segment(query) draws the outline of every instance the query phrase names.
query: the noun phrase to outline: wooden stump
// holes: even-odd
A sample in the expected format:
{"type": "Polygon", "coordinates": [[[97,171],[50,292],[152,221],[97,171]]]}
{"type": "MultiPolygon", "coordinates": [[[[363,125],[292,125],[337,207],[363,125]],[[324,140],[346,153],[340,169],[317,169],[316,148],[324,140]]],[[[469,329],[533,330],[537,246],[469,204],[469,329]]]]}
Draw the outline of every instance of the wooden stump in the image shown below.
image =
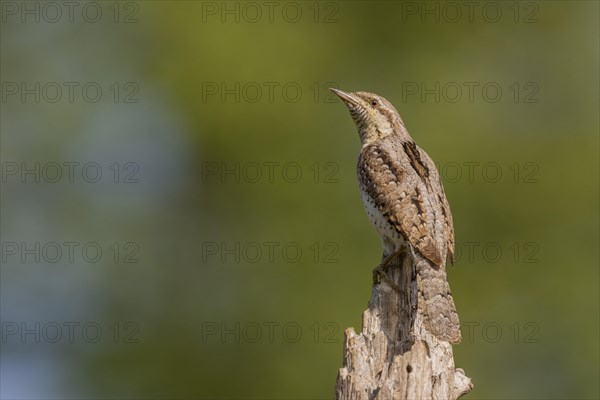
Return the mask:
{"type": "Polygon", "coordinates": [[[425,328],[430,325],[418,294],[418,275],[415,271],[415,260],[408,253],[398,258],[388,273],[393,282],[397,284],[401,290],[400,295],[385,283],[374,284],[372,296],[367,309],[363,314],[363,331],[358,335],[353,328],[346,328],[343,366],[338,373],[336,388],[336,399],[341,400],[419,400],[423,399],[454,400],[470,391],[473,385],[462,369],[455,368],[451,343],[441,340],[425,328]]]}

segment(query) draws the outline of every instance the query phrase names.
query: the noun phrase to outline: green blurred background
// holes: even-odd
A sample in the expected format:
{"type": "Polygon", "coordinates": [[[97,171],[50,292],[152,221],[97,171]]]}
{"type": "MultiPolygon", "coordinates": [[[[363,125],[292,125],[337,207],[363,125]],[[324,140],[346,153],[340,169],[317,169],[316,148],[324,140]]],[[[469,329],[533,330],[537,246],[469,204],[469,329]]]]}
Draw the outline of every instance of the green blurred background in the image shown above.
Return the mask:
{"type": "Polygon", "coordinates": [[[2,2],[1,36],[1,240],[1,396],[7,399],[57,398],[332,399],[337,371],[341,366],[344,328],[359,328],[371,291],[371,270],[380,259],[381,246],[362,209],[354,172],[360,143],[346,108],[327,93],[330,86],[379,93],[396,105],[413,137],[439,165],[454,216],[459,260],[449,274],[463,328],[463,342],[455,348],[456,363],[474,380],[475,388],[466,399],[599,398],[599,209],[598,205],[599,7],[595,1],[479,2],[472,8],[460,2],[196,2],[192,1],[76,2],[71,16],[62,2],[2,2]],[[77,167],[71,183],[65,166],[56,184],[51,166],[67,162],[98,163],[103,177],[95,183],[77,167]],[[92,262],[80,252],[86,242],[103,251],[99,262],[92,262]],[[64,242],[78,242],[72,261],[66,255],[64,242]],[[40,182],[22,169],[33,168],[40,162],[40,182]],[[73,101],[68,100],[65,82],[76,82],[73,101]],[[63,256],[54,258],[51,243],[59,243],[63,256]],[[103,94],[96,102],[90,101],[99,85],[103,94]],[[56,84],[65,90],[56,102],[56,84]],[[70,341],[68,323],[77,324],[70,341]]]}

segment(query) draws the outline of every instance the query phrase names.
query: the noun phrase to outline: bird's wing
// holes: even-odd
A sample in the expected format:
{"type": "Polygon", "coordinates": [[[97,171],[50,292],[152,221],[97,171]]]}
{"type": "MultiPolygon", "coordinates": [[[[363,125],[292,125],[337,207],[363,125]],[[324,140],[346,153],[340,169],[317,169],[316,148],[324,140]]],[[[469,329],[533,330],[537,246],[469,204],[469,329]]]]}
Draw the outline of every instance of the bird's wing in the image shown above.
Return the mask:
{"type": "Polygon", "coordinates": [[[436,265],[441,265],[445,262],[446,250],[445,232],[442,224],[438,217],[441,213],[437,197],[430,195],[428,186],[421,176],[428,176],[431,167],[423,162],[419,154],[419,149],[413,143],[407,147],[397,146],[389,142],[367,145],[361,152],[358,168],[358,172],[365,188],[372,196],[376,205],[384,217],[388,219],[398,231],[425,257],[436,265]]]}
{"type": "Polygon", "coordinates": [[[451,211],[439,173],[433,161],[426,152],[418,147],[420,156],[426,164],[430,165],[429,171],[428,185],[430,188],[430,194],[434,192],[441,210],[442,217],[444,224],[445,237],[447,241],[447,248],[448,256],[453,266],[454,263],[455,241],[453,219],[451,211]]]}
{"type": "Polygon", "coordinates": [[[455,257],[455,236],[454,232],[453,219],[448,201],[443,190],[443,187],[440,180],[440,185],[442,188],[442,200],[442,211],[445,217],[445,223],[447,240],[447,244],[448,254],[451,264],[454,265],[455,257]]]}

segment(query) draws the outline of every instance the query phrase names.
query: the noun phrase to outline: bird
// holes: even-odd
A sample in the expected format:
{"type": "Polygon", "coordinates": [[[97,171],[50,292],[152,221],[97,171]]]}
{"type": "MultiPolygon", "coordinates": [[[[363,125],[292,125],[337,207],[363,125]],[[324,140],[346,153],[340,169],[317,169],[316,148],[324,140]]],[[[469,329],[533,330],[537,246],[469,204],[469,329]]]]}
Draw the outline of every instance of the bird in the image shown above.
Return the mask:
{"type": "Polygon", "coordinates": [[[395,107],[383,97],[369,92],[345,92],[335,88],[330,88],[347,107],[358,130],[361,146],[357,167],[357,174],[361,199],[368,217],[381,239],[383,246],[382,262],[373,270],[374,284],[385,282],[400,294],[400,289],[387,275],[387,270],[395,258],[404,253],[411,253],[418,280],[419,297],[424,304],[429,330],[439,338],[454,344],[461,341],[460,325],[454,302],[446,276],[446,260],[454,265],[454,226],[450,208],[439,173],[431,157],[415,143],[395,107]]]}

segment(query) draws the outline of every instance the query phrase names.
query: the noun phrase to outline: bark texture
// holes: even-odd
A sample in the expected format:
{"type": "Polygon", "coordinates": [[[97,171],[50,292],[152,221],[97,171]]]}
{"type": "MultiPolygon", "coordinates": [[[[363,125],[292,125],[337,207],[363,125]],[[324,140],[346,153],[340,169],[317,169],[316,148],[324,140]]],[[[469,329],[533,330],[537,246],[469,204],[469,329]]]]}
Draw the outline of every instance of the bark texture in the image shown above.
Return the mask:
{"type": "MultiPolygon", "coordinates": [[[[372,296],[367,309],[363,314],[363,331],[358,335],[352,327],[345,330],[345,338],[343,368],[339,369],[336,386],[336,399],[341,400],[418,400],[422,399],[453,400],[469,392],[473,385],[462,369],[455,368],[451,343],[434,333],[436,322],[429,319],[428,304],[420,288],[421,277],[417,270],[417,262],[413,254],[401,254],[389,270],[388,275],[401,290],[399,294],[384,282],[374,285],[372,296]]],[[[445,281],[445,272],[443,268],[438,273],[442,273],[445,281]]]]}

